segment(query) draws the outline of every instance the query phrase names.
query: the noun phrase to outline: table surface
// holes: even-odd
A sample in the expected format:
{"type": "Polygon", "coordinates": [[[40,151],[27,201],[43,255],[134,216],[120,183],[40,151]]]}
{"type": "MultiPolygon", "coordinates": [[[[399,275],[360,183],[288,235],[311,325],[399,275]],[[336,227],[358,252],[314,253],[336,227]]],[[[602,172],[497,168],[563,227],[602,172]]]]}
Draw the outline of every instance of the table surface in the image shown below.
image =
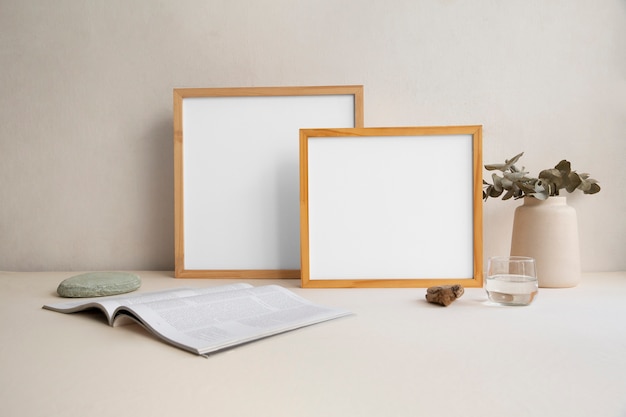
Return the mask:
{"type": "MultiPolygon", "coordinates": [[[[202,358],[159,341],[138,325],[110,328],[100,315],[85,313],[66,315],[42,309],[42,304],[63,301],[56,294],[57,283],[77,273],[53,272],[0,272],[0,320],[3,338],[0,347],[0,416],[200,416],[458,416],[626,416],[626,272],[586,273],[579,287],[568,289],[541,289],[533,304],[524,308],[488,305],[483,289],[466,289],[465,295],[447,308],[424,302],[425,289],[301,289],[299,280],[240,280],[255,285],[277,283],[317,303],[349,309],[356,314],[261,340],[202,358]]],[[[141,292],[184,286],[214,286],[234,281],[211,279],[175,279],[171,272],[137,272],[142,278],[141,292]]]]}

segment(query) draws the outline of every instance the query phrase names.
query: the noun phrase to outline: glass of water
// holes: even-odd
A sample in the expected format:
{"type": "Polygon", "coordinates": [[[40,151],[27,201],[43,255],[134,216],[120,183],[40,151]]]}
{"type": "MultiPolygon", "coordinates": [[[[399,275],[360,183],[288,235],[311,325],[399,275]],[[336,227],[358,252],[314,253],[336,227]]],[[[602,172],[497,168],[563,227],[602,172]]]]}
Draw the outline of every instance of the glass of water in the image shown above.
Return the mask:
{"type": "Polygon", "coordinates": [[[487,277],[485,281],[485,289],[490,301],[502,305],[529,305],[538,293],[538,281],[537,281],[535,260],[531,257],[515,256],[489,257],[488,266],[487,277]]]}

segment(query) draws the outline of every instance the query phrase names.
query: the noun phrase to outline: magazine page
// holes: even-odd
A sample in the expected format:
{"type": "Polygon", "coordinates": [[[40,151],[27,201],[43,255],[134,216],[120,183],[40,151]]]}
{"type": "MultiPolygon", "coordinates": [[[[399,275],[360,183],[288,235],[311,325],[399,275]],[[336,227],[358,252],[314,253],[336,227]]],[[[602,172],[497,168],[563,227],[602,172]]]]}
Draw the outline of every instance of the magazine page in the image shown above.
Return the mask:
{"type": "Polygon", "coordinates": [[[277,285],[205,293],[183,298],[157,300],[134,305],[129,308],[132,314],[155,333],[175,345],[199,354],[205,354],[250,341],[350,314],[347,310],[325,307],[311,302],[277,285]]]}
{"type": "Polygon", "coordinates": [[[192,288],[179,288],[157,291],[142,293],[130,293],[116,296],[112,296],[84,299],[80,299],[73,301],[67,301],[59,303],[47,304],[42,307],[45,309],[65,313],[72,313],[94,308],[100,309],[106,314],[109,324],[113,325],[114,317],[116,310],[124,306],[131,306],[143,303],[148,303],[165,300],[181,298],[214,292],[226,291],[235,289],[252,287],[248,284],[238,283],[232,284],[198,289],[192,288]]]}

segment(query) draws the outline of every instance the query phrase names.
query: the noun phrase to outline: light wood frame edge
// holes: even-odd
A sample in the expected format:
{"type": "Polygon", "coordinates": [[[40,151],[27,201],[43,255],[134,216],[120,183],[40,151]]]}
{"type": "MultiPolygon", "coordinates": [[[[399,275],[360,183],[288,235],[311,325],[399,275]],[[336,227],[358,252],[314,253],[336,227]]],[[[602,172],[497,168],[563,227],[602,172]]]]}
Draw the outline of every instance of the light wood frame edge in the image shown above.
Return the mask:
{"type": "Polygon", "coordinates": [[[482,125],[468,125],[462,126],[393,127],[332,129],[300,129],[300,173],[301,263],[301,287],[308,288],[424,288],[439,285],[446,285],[459,284],[469,288],[483,287],[483,228],[482,185],[482,125]],[[416,134],[423,135],[439,135],[468,134],[472,135],[473,205],[473,278],[417,279],[378,279],[356,280],[347,279],[335,280],[311,280],[309,273],[309,250],[308,183],[308,138],[313,137],[384,136],[411,136],[416,134]]]}
{"type": "Polygon", "coordinates": [[[297,279],[301,277],[300,270],[291,269],[287,270],[270,269],[250,270],[187,270],[184,266],[184,220],[183,133],[182,106],[184,98],[205,97],[299,96],[316,95],[354,95],[355,128],[362,128],[364,124],[364,94],[362,85],[342,85],[340,86],[312,86],[290,87],[246,87],[224,88],[177,88],[173,90],[173,111],[174,159],[174,233],[175,259],[174,278],[251,278],[268,279],[272,278],[297,279]]]}

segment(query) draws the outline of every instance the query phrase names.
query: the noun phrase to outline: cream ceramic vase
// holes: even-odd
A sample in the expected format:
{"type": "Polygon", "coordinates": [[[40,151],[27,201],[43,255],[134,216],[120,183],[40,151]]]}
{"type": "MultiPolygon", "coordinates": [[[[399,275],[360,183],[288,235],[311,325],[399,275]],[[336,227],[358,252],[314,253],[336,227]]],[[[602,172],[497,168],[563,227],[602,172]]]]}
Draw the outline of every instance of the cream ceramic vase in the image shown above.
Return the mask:
{"type": "Polygon", "coordinates": [[[539,287],[546,288],[558,288],[575,287],[581,280],[581,271],[577,216],[575,209],[567,204],[566,197],[560,196],[554,196],[542,201],[532,197],[525,197],[523,205],[516,208],[514,216],[514,220],[510,255],[535,257],[539,287]]]}

